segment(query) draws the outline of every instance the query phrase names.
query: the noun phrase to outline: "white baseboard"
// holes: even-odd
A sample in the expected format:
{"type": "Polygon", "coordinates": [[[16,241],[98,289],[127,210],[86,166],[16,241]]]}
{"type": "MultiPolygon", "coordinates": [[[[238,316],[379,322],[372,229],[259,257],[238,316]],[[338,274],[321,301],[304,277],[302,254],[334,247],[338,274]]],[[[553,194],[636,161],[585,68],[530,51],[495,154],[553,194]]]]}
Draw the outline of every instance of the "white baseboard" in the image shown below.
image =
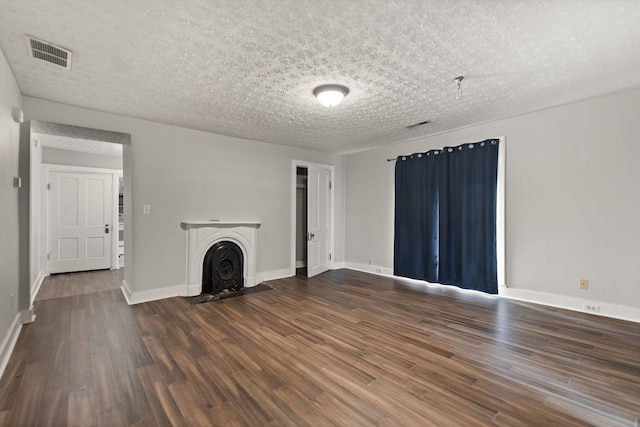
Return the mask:
{"type": "Polygon", "coordinates": [[[131,305],[179,296],[184,296],[186,287],[184,284],[171,286],[155,289],[144,291],[132,291],[126,282],[123,279],[121,289],[127,303],[131,305]]]}
{"type": "Polygon", "coordinates": [[[291,269],[283,269],[279,270],[275,270],[266,272],[258,272],[256,275],[256,284],[262,283],[262,282],[270,280],[274,280],[282,278],[291,277],[295,275],[295,268],[292,273],[291,269]]]}
{"type": "Polygon", "coordinates": [[[43,270],[41,270],[38,275],[33,285],[32,285],[30,297],[31,297],[31,305],[33,305],[33,303],[41,287],[44,280],[47,276],[47,273],[43,270]]]}
{"type": "Polygon", "coordinates": [[[127,284],[125,280],[122,280],[122,282],[121,291],[128,305],[132,305],[131,298],[132,293],[127,284]]]}
{"type": "Polygon", "coordinates": [[[349,262],[344,262],[344,268],[369,273],[385,276],[393,276],[393,270],[391,269],[379,266],[349,262]]]}
{"type": "Polygon", "coordinates": [[[341,261],[339,262],[333,262],[333,264],[331,268],[333,270],[341,269],[346,268],[345,266],[345,262],[341,261]]]}
{"type": "MultiPolygon", "coordinates": [[[[132,291],[128,284],[123,280],[122,282],[121,291],[127,303],[131,305],[179,296],[188,296],[185,294],[190,288],[184,284],[176,285],[155,289],[143,291],[132,291]]],[[[255,286],[265,280],[272,280],[292,276],[289,269],[278,270],[260,273],[246,279],[245,286],[247,288],[255,286]]],[[[196,290],[193,295],[198,295],[200,291],[196,290]]]]}
{"type": "Polygon", "coordinates": [[[32,323],[34,322],[36,317],[33,305],[28,308],[30,309],[20,311],[20,320],[22,324],[27,324],[32,323]]]}
{"type": "Polygon", "coordinates": [[[539,304],[581,312],[635,322],[640,322],[640,309],[638,308],[597,301],[544,293],[527,290],[499,287],[499,295],[506,298],[539,304]],[[597,312],[586,310],[585,306],[594,307],[600,311],[597,312]]]}
{"type": "Polygon", "coordinates": [[[21,317],[21,313],[19,311],[15,316],[13,321],[9,329],[3,339],[0,345],[0,378],[3,375],[12,353],[14,349],[22,327],[21,317]]]}
{"type": "MultiPolygon", "coordinates": [[[[504,287],[500,286],[498,296],[511,299],[565,309],[640,323],[640,308],[619,305],[603,302],[532,291],[504,287]],[[600,312],[589,311],[585,309],[585,306],[596,307],[600,312]]],[[[368,273],[396,278],[404,280],[413,280],[402,277],[394,276],[392,269],[373,265],[345,262],[345,268],[368,273]]],[[[430,286],[448,286],[429,283],[430,286]]]]}

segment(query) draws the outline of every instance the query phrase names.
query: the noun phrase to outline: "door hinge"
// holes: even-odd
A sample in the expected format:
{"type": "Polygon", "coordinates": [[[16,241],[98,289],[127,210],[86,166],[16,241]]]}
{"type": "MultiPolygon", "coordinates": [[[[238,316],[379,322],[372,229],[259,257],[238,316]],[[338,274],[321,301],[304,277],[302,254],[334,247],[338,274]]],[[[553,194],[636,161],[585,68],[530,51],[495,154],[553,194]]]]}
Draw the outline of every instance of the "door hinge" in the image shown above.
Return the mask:
{"type": "Polygon", "coordinates": [[[47,253],[47,259],[50,260],[51,260],[51,252],[47,253]]]}
{"type": "Polygon", "coordinates": [[[329,188],[331,191],[332,187],[332,183],[333,182],[329,181],[329,188]]]}
{"type": "Polygon", "coordinates": [[[49,183],[47,183],[47,190],[50,190],[51,188],[51,184],[49,183]]]}
{"type": "Polygon", "coordinates": [[[330,252],[329,254],[329,260],[333,259],[332,258],[332,256],[330,252]]]}

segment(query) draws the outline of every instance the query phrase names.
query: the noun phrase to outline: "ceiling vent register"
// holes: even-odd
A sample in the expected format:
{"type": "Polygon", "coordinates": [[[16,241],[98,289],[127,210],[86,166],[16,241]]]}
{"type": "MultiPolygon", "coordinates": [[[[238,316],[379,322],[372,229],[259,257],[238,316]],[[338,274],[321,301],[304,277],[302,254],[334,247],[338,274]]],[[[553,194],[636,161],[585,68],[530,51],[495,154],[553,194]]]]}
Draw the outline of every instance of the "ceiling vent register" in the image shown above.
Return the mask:
{"type": "Polygon", "coordinates": [[[427,120],[422,122],[416,123],[405,127],[408,129],[414,128],[420,126],[431,123],[431,121],[427,120]]]}
{"type": "Polygon", "coordinates": [[[44,41],[33,38],[28,36],[29,49],[32,57],[48,62],[67,69],[71,69],[71,63],[72,53],[71,51],[44,41]]]}

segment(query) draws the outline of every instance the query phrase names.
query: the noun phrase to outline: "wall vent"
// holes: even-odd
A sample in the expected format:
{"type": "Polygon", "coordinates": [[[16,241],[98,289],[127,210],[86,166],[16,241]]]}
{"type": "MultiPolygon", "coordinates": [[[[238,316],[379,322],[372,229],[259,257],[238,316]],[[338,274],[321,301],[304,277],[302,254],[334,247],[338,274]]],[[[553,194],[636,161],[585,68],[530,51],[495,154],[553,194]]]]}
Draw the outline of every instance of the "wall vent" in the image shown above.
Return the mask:
{"type": "Polygon", "coordinates": [[[39,59],[56,65],[67,69],[71,69],[71,64],[72,52],[69,50],[35,38],[27,36],[27,39],[30,53],[33,58],[39,59]]]}

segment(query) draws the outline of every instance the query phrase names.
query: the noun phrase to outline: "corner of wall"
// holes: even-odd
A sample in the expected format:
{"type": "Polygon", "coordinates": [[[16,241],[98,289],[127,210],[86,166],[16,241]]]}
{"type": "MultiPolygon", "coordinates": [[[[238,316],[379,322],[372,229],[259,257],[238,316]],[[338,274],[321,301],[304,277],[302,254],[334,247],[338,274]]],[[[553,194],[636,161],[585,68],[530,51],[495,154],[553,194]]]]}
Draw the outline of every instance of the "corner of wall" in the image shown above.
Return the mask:
{"type": "Polygon", "coordinates": [[[17,313],[12,323],[5,336],[0,344],[0,376],[1,378],[7,366],[12,353],[16,343],[19,336],[20,331],[22,327],[21,314],[17,313]]]}

